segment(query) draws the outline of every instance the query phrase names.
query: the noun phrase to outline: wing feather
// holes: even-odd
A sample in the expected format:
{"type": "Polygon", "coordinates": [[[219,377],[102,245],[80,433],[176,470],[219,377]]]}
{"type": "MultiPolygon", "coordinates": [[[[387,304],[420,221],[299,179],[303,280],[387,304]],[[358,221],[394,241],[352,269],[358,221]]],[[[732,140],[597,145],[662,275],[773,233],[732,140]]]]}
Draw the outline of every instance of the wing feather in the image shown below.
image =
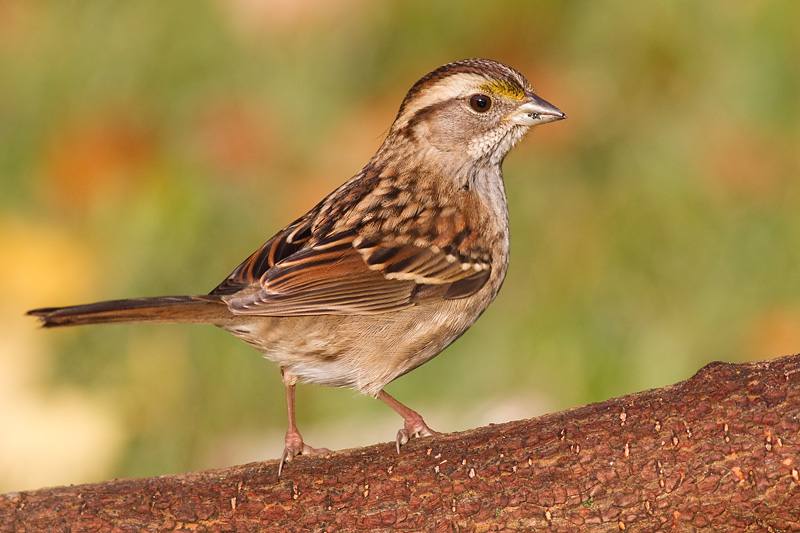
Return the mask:
{"type": "Polygon", "coordinates": [[[432,299],[465,297],[480,289],[488,277],[488,266],[476,269],[470,264],[466,268],[440,251],[409,245],[388,247],[393,251],[384,254],[384,262],[370,264],[369,259],[354,244],[358,237],[338,235],[319,244],[300,250],[278,262],[263,274],[259,281],[260,289],[224,297],[231,310],[240,315],[289,316],[345,314],[373,314],[404,309],[432,299]],[[472,282],[465,284],[448,294],[447,290],[457,282],[469,278],[472,282]],[[440,290],[420,291],[420,285],[441,286],[440,290]]]}
{"type": "Polygon", "coordinates": [[[480,290],[489,278],[491,271],[491,257],[488,244],[479,237],[480,217],[471,219],[451,208],[444,208],[438,203],[448,201],[432,193],[419,195],[419,203],[411,208],[410,195],[386,186],[376,171],[365,169],[366,175],[346,183],[308,213],[277,234],[234,270],[211,294],[221,296],[234,313],[246,315],[279,316],[342,314],[372,314],[400,310],[429,301],[464,298],[480,290]],[[395,207],[385,204],[386,197],[394,194],[398,197],[395,207]],[[398,217],[403,223],[397,225],[392,217],[398,217]]]}

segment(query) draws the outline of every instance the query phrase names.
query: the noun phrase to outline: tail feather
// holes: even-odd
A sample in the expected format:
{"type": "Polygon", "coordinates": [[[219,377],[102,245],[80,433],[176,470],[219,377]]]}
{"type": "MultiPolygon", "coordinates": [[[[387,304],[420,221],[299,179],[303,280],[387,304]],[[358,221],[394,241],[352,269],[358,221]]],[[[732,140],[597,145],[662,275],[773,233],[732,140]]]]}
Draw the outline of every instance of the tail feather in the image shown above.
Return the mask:
{"type": "Polygon", "coordinates": [[[218,325],[230,323],[235,318],[226,305],[218,296],[166,296],[162,297],[141,298],[106,301],[82,305],[34,309],[26,314],[38,317],[45,328],[64,326],[110,323],[208,323],[218,325]]]}

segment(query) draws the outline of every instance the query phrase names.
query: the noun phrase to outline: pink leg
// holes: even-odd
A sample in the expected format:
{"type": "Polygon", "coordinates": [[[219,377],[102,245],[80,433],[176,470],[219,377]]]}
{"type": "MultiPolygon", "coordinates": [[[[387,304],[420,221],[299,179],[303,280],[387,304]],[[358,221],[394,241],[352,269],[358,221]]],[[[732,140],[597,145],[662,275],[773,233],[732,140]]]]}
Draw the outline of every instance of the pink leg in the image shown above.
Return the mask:
{"type": "Polygon", "coordinates": [[[281,369],[282,378],[285,384],[288,416],[288,425],[285,440],[285,448],[282,454],[277,476],[280,476],[285,463],[289,462],[296,456],[301,454],[328,453],[331,451],[325,448],[316,449],[305,444],[296,426],[295,419],[295,414],[294,395],[297,378],[287,371],[281,369]]]}
{"type": "Polygon", "coordinates": [[[402,445],[408,442],[410,438],[418,436],[431,436],[439,433],[429,428],[419,414],[401,403],[382,389],[376,397],[397,412],[405,420],[404,427],[398,431],[396,438],[397,452],[400,453],[400,449],[402,445]]]}

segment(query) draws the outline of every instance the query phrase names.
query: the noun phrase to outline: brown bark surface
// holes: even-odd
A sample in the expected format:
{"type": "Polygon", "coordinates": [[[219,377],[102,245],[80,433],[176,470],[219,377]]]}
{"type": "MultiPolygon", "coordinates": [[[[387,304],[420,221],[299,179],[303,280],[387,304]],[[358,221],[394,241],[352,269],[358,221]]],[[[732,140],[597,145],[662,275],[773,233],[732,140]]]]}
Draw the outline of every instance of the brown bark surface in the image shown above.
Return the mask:
{"type": "Polygon", "coordinates": [[[220,531],[592,531],[800,531],[800,354],[760,363],[708,365],[687,381],[541,417],[408,442],[399,456],[390,443],[318,456],[297,457],[278,479],[276,460],[225,469],[145,479],[125,479],[87,485],[45,489],[0,495],[0,531],[131,531],[177,529],[220,531]]]}

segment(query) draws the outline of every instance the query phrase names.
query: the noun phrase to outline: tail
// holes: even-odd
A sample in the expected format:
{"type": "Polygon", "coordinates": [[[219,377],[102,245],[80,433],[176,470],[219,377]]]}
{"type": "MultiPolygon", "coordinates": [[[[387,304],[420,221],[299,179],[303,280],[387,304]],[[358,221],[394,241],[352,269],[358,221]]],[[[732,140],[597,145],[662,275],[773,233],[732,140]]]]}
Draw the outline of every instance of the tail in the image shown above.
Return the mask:
{"type": "Polygon", "coordinates": [[[220,297],[213,296],[167,296],[161,297],[114,300],[74,306],[33,309],[26,314],[38,317],[45,328],[65,326],[112,323],[207,323],[217,325],[224,325],[233,321],[234,316],[220,297]]]}

